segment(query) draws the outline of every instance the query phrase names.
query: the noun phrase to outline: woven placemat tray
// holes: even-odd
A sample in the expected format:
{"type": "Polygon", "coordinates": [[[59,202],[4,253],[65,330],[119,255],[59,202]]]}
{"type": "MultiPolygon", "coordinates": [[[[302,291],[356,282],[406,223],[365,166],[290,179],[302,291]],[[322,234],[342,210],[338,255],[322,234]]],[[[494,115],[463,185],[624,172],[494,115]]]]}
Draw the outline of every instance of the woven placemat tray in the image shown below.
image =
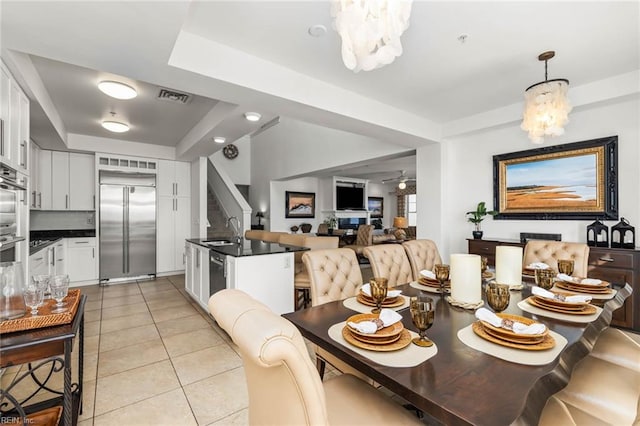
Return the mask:
{"type": "Polygon", "coordinates": [[[32,316],[29,309],[26,310],[26,314],[22,317],[0,322],[0,333],[8,333],[43,328],[71,323],[76,313],[80,299],[80,289],[68,290],[68,294],[63,301],[66,305],[63,307],[68,311],[60,313],[51,313],[55,309],[56,301],[53,299],[46,299],[43,304],[38,309],[38,315],[32,316]]]}

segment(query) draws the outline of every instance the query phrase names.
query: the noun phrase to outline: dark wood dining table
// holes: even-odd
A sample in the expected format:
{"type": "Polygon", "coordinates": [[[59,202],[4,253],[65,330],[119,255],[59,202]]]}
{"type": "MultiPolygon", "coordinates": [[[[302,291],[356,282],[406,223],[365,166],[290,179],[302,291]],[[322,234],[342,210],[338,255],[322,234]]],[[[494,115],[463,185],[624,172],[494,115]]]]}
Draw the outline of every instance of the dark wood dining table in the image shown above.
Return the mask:
{"type": "MultiPolygon", "coordinates": [[[[512,291],[510,305],[504,312],[536,319],[566,338],[568,343],[558,357],[549,364],[538,366],[524,365],[506,361],[468,347],[457,338],[457,331],[475,322],[474,312],[452,306],[438,294],[429,294],[437,301],[435,322],[426,335],[437,344],[437,354],[415,367],[401,368],[382,366],[331,339],[328,334],[329,327],[345,320],[356,312],[344,307],[341,300],[282,315],[297,326],[303,336],[403,398],[435,420],[448,425],[464,424],[481,425],[535,425],[549,396],[566,386],[575,365],[590,352],[598,336],[610,323],[613,311],[622,305],[633,289],[628,285],[615,287],[618,291],[614,298],[604,303],[601,315],[591,323],[574,323],[533,315],[521,310],[516,304],[530,295],[530,286],[526,285],[522,291],[512,291]]],[[[400,310],[405,328],[417,331],[411,320],[409,309],[400,310]]],[[[407,284],[399,287],[407,297],[420,292],[407,284]]]]}

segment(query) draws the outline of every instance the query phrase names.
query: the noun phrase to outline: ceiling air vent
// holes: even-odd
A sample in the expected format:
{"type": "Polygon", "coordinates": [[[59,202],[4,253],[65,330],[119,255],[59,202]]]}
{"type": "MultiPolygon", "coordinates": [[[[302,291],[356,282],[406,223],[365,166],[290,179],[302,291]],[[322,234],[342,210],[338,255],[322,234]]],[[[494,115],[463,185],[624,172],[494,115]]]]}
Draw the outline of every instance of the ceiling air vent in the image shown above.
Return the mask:
{"type": "Polygon", "coordinates": [[[185,104],[190,100],[190,95],[167,89],[161,88],[160,93],[159,91],[158,99],[166,101],[175,102],[185,104]]]}

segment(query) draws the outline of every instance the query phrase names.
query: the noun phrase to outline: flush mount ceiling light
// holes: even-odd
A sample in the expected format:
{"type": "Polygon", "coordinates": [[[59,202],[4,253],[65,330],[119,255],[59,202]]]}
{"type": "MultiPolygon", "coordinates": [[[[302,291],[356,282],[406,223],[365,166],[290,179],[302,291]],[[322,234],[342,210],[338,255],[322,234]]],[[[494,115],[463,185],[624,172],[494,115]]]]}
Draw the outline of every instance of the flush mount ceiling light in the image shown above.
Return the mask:
{"type": "Polygon", "coordinates": [[[332,0],[331,14],[334,19],[334,27],[342,39],[342,46],[341,50],[343,62],[347,68],[355,72],[362,70],[369,71],[391,63],[403,53],[400,37],[408,27],[411,10],[412,0],[332,0]]]}
{"type": "Polygon", "coordinates": [[[247,120],[250,121],[255,122],[260,120],[261,116],[262,115],[256,112],[246,112],[244,115],[247,120]]]}
{"type": "Polygon", "coordinates": [[[225,137],[224,137],[217,136],[213,138],[213,139],[215,143],[221,144],[225,143],[226,139],[225,137]]]}
{"type": "Polygon", "coordinates": [[[114,98],[124,100],[135,98],[137,95],[137,91],[132,87],[128,85],[114,81],[102,81],[98,84],[98,88],[104,93],[114,98]]]}
{"type": "Polygon", "coordinates": [[[529,137],[533,143],[542,144],[545,136],[556,136],[564,134],[564,127],[568,121],[568,113],[573,109],[567,97],[569,83],[568,79],[556,79],[548,80],[547,65],[548,61],[555,56],[555,51],[548,51],[538,55],[538,60],[545,62],[545,81],[534,84],[527,88],[525,92],[525,108],[521,128],[528,132],[529,137]]]}
{"type": "Polygon", "coordinates": [[[126,132],[130,129],[128,125],[124,123],[115,121],[110,121],[106,120],[102,122],[102,127],[112,132],[118,133],[122,133],[126,132]]]}

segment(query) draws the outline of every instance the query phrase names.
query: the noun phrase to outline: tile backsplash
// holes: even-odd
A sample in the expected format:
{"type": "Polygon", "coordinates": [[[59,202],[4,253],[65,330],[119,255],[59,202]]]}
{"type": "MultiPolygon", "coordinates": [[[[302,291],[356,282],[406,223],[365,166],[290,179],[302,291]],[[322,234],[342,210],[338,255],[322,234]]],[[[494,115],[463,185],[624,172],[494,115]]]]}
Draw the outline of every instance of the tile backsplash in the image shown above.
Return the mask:
{"type": "Polygon", "coordinates": [[[36,211],[32,210],[30,213],[30,231],[56,230],[83,229],[95,229],[95,212],[91,211],[36,211]]]}

